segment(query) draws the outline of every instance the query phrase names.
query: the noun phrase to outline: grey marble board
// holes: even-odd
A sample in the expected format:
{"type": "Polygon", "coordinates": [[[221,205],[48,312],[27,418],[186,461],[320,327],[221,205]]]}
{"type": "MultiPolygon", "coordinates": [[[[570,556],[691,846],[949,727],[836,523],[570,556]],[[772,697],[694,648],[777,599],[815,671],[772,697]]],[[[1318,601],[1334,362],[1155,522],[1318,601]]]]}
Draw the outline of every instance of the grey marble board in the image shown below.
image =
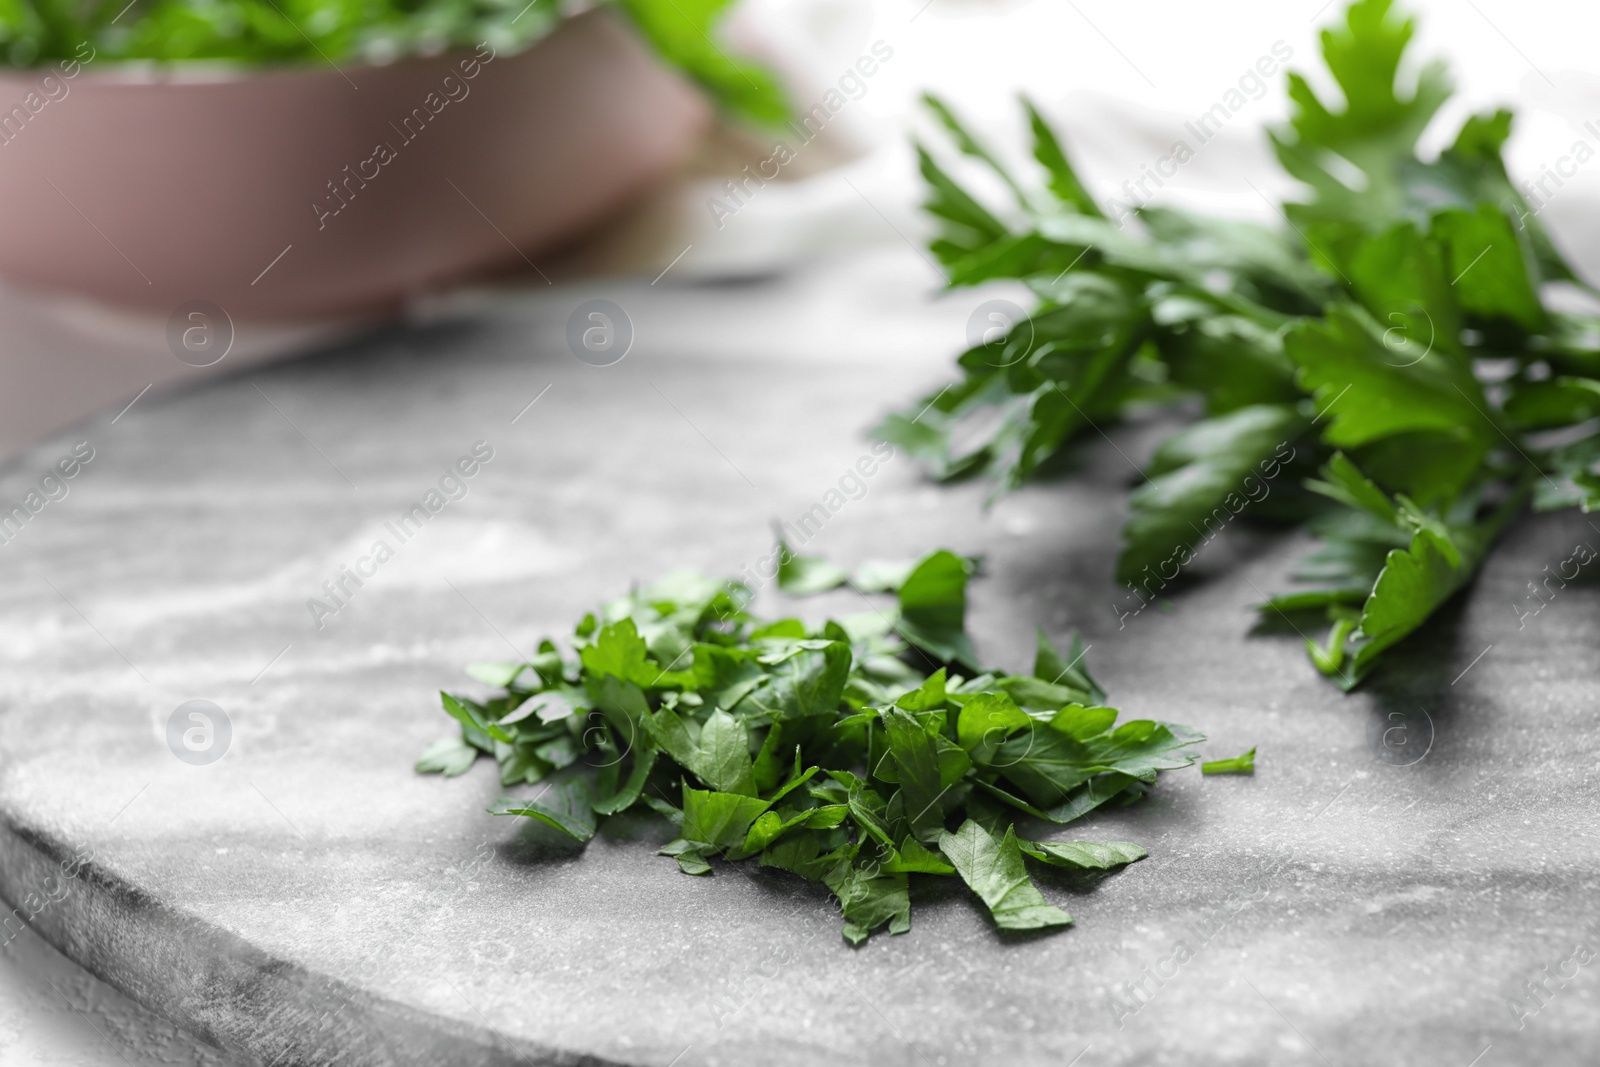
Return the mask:
{"type": "MultiPolygon", "coordinates": [[[[742,287],[565,289],[494,302],[297,361],[142,400],[24,452],[0,474],[0,502],[18,501],[82,441],[94,455],[0,552],[0,892],[40,935],[126,993],[214,1044],[265,1064],[1079,1064],[1588,1064],[1600,1045],[1595,967],[1574,962],[1575,945],[1595,943],[1599,590],[1585,573],[1530,616],[1525,586],[1600,534],[1577,514],[1524,522],[1471,591],[1352,696],[1315,677],[1297,640],[1249,636],[1258,591],[1280,587],[1304,542],[1238,527],[1204,550],[1196,581],[1166,607],[1119,620],[1110,573],[1125,488],[1156,427],[1130,427],[1089,448],[1081,477],[984,503],[985,487],[930,488],[902,457],[885,464],[807,546],[842,562],[914,555],[942,543],[988,557],[969,620],[986,660],[1023,666],[1034,626],[1085,633],[1091,667],[1124,711],[1196,725],[1212,757],[1260,747],[1254,778],[1167,775],[1151,800],[1077,827],[1080,835],[1140,841],[1152,857],[1094,885],[1043,882],[1078,925],[1052,937],[1002,938],[958,887],[917,887],[912,932],[849,948],[825,894],[782,873],[719,866],[711,878],[688,878],[655,852],[666,831],[646,820],[619,821],[581,851],[482,809],[501,793],[487,764],[454,782],[410,772],[419,750],[450,731],[434,694],[473,660],[507,658],[628,585],[683,565],[734,575],[767,555],[771,522],[806,512],[869,447],[862,432],[884,409],[940,380],[977,297],[929,302],[930,277],[910,253],[742,287]],[[569,313],[598,295],[624,306],[637,333],[627,359],[605,368],[575,360],[564,343],[569,313]],[[494,455],[403,545],[388,528],[480,441],[494,455]],[[347,567],[370,573],[336,613],[317,619],[307,605],[347,567]],[[211,700],[226,718],[185,748],[180,704],[211,700]]],[[[807,604],[807,613],[861,611],[852,593],[807,604]]]]}

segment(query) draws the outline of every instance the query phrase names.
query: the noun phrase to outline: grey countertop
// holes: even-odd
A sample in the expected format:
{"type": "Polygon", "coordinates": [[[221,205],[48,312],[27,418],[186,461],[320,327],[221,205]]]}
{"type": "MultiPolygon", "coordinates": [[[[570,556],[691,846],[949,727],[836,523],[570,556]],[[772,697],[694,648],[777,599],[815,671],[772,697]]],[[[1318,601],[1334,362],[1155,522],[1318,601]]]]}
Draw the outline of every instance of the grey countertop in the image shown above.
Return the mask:
{"type": "MultiPolygon", "coordinates": [[[[932,276],[908,250],[736,288],[625,283],[523,296],[140,402],[25,451],[0,475],[0,501],[13,502],[81,441],[95,456],[6,546],[0,594],[0,892],[15,905],[42,893],[31,929],[128,996],[234,1054],[272,1064],[750,1063],[1405,1064],[1591,1063],[1600,1017],[1593,969],[1569,962],[1596,922],[1596,587],[1586,574],[1519,621],[1526,584],[1600,534],[1577,514],[1520,524],[1471,591],[1350,697],[1314,676],[1298,640],[1249,636],[1258,591],[1280,587],[1303,543],[1239,527],[1205,548],[1193,587],[1119,625],[1110,573],[1126,483],[1154,428],[1131,427],[1089,448],[1081,478],[984,503],[985,487],[931,488],[902,456],[885,465],[808,546],[842,562],[913,555],[941,544],[987,555],[969,623],[987,660],[1020,667],[1035,628],[1082,631],[1113,705],[1204,729],[1211,757],[1260,747],[1254,778],[1168,774],[1150,800],[1081,826],[1082,835],[1140,841],[1152,857],[1092,886],[1044,881],[1078,925],[1055,936],[1003,939],[960,890],[918,887],[911,933],[848,948],[826,895],[780,873],[719,866],[711,879],[687,878],[654,852],[660,828],[621,820],[581,851],[481,811],[500,791],[485,765],[456,782],[412,775],[411,760],[449,727],[433,696],[473,660],[507,658],[625,587],[683,565],[734,575],[769,552],[771,521],[804,513],[869,446],[862,433],[882,412],[943,379],[977,297],[930,299],[932,276]],[[568,316],[596,296],[625,308],[636,336],[626,359],[597,368],[567,352],[568,316]],[[494,456],[417,535],[400,545],[387,528],[478,441],[494,456]],[[227,719],[225,752],[212,763],[184,762],[168,730],[180,704],[212,700],[227,719]],[[320,629],[306,603],[383,538],[397,550],[320,629]]],[[[808,603],[807,612],[862,610],[852,593],[808,603]]]]}

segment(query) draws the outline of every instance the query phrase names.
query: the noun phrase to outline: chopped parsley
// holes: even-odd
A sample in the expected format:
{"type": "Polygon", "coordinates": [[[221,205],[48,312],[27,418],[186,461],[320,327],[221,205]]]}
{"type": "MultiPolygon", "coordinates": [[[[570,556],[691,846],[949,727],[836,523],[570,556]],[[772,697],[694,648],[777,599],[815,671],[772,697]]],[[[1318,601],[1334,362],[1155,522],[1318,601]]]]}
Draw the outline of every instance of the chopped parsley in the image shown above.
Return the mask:
{"type": "Polygon", "coordinates": [[[1254,774],[1256,749],[1255,747],[1237,757],[1208,761],[1201,763],[1201,771],[1203,775],[1242,774],[1254,774]]]}
{"type": "MultiPolygon", "coordinates": [[[[683,571],[609,603],[577,624],[566,650],[546,639],[528,662],[480,664],[469,673],[498,691],[485,699],[441,693],[443,708],[461,729],[430,748],[415,765],[419,772],[461,776],[481,757],[492,758],[510,795],[489,809],[493,814],[531,818],[582,842],[594,836],[601,819],[627,811],[655,811],[671,825],[674,838],[660,850],[689,875],[711,875],[720,863],[754,862],[824,884],[839,903],[845,939],[858,944],[881,927],[898,934],[910,929],[910,877],[960,877],[985,904],[999,929],[1022,930],[1065,926],[1072,918],[1045,899],[1028,874],[1028,862],[1085,871],[1107,871],[1146,857],[1143,848],[1127,842],[1042,841],[1028,827],[1070,824],[1104,805],[1125,806],[1148,794],[1160,772],[1190,766],[1202,735],[1187,727],[1148,720],[1123,721],[1087,670],[1077,638],[1060,651],[1041,633],[1030,674],[982,670],[963,622],[972,560],[940,550],[908,567],[874,566],[867,577],[894,585],[898,604],[810,626],[798,618],[763,619],[752,615],[748,587],[683,571]]],[[[812,560],[790,564],[790,584],[807,589],[832,586],[840,576],[812,560]]]]}

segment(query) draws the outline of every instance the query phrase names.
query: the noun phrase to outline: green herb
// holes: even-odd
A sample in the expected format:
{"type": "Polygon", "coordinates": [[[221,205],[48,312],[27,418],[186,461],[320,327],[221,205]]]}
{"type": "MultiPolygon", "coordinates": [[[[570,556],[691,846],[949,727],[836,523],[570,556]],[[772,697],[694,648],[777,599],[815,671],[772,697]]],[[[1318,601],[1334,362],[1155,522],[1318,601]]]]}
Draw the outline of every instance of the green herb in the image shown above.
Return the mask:
{"type": "MultiPolygon", "coordinates": [[[[1032,673],[1018,676],[966,666],[978,657],[963,624],[971,560],[940,550],[907,567],[879,565],[899,578],[898,604],[814,626],[795,618],[761,620],[750,613],[747,586],[682,572],[604,606],[576,626],[568,653],[547,639],[529,662],[475,665],[472,675],[500,691],[484,700],[442,693],[442,705],[461,731],[429,748],[416,765],[418,772],[460,776],[482,755],[496,760],[502,785],[517,792],[491,807],[492,814],[528,817],[582,842],[595,835],[601,817],[651,809],[671,822],[677,836],[660,851],[691,876],[714,873],[714,860],[758,862],[825,884],[840,904],[844,937],[857,944],[881,926],[896,934],[910,929],[910,877],[961,877],[986,904],[1000,929],[1029,929],[1070,924],[1067,914],[1046,902],[1028,875],[1024,857],[1055,867],[1102,871],[1142,859],[1145,851],[1129,842],[1036,842],[1019,838],[1015,824],[1026,816],[1065,825],[1104,805],[1127,805],[1146,795],[1160,772],[1189,766],[1202,736],[1189,728],[1141,719],[1122,723],[1088,672],[1076,637],[1063,653],[1040,632],[1032,673]]],[[[839,575],[816,581],[820,560],[793,564],[792,579],[804,587],[830,588],[839,575]]]]}
{"type": "Polygon", "coordinates": [[[1254,774],[1256,749],[1254,747],[1244,754],[1231,758],[1202,762],[1201,769],[1203,775],[1239,774],[1254,774]]]}
{"type": "Polygon", "coordinates": [[[828,591],[843,585],[848,581],[850,575],[846,571],[818,556],[802,556],[794,553],[782,538],[778,541],[779,563],[777,578],[779,587],[783,592],[795,596],[805,596],[828,591]]]}
{"type": "Polygon", "coordinates": [[[1029,856],[1057,867],[1081,870],[1106,870],[1146,858],[1148,854],[1139,846],[1129,842],[1110,842],[1101,844],[1086,842],[1034,843],[1020,842],[1020,849],[1029,856]]]}
{"type": "Polygon", "coordinates": [[[964,881],[986,904],[998,927],[1005,929],[1033,929],[1071,924],[1072,919],[1067,913],[1046,902],[1027,874],[1018,840],[1010,827],[999,840],[970,818],[954,833],[941,833],[939,846],[964,881]]]}
{"type": "Polygon", "coordinates": [[[1236,515],[1305,526],[1323,542],[1296,575],[1311,585],[1262,604],[1264,624],[1301,633],[1315,666],[1347,689],[1471,580],[1503,528],[1526,508],[1600,508],[1600,316],[1558,310],[1545,301],[1553,282],[1583,289],[1508,176],[1500,153],[1512,127],[1505,110],[1471,117],[1436,157],[1419,156],[1417,141],[1451,91],[1443,67],[1428,64],[1410,81],[1399,70],[1414,27],[1383,0],[1360,0],[1322,39],[1322,52],[1343,104],[1327,103],[1299,73],[1288,76],[1292,121],[1271,136],[1279,162],[1305,188],[1302,199],[1282,206],[1287,225],[1266,227],[1158,207],[1098,206],[1086,193],[1057,135],[1027,106],[1042,189],[1020,179],[935,99],[929,107],[959,154],[998,174],[1013,203],[992,207],[958,182],[949,163],[918,147],[930,211],[942,228],[932,247],[954,287],[1015,278],[1038,299],[1034,312],[999,339],[961,354],[962,379],[884,421],[877,435],[908,450],[942,480],[982,475],[1007,489],[1058,468],[1070,445],[1130,415],[1154,410],[1193,422],[1157,447],[1132,494],[1115,577],[1129,590],[1115,611],[1124,620],[1158,596],[1236,515]]]}
{"type": "MultiPolygon", "coordinates": [[[[568,17],[595,6],[586,0],[313,0],[135,0],[130,10],[124,0],[82,3],[63,0],[0,0],[0,63],[24,67],[60,60],[224,61],[251,64],[336,64],[346,62],[387,62],[395,58],[487,43],[498,52],[521,51],[549,34],[568,17]]],[[[697,83],[731,113],[762,123],[778,123],[789,115],[783,94],[767,70],[731,56],[717,41],[716,28],[731,0],[598,0],[617,4],[639,33],[663,59],[697,83]]]]}
{"type": "Polygon", "coordinates": [[[695,81],[729,112],[762,124],[775,125],[789,118],[790,112],[784,94],[771,74],[766,68],[731,55],[715,36],[719,20],[734,0],[641,0],[611,0],[621,5],[639,31],[664,59],[695,81]]]}

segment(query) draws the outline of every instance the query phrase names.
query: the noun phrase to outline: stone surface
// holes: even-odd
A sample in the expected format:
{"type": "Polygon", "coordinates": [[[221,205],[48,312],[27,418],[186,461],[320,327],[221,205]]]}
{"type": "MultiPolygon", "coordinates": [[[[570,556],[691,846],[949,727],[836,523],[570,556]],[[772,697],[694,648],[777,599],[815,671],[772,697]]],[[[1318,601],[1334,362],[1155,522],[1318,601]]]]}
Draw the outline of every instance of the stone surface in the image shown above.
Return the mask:
{"type": "MultiPolygon", "coordinates": [[[[969,623],[987,660],[1022,666],[1036,624],[1058,637],[1077,627],[1114,705],[1203,728],[1211,757],[1260,746],[1254,778],[1169,774],[1149,801],[1071,829],[1074,836],[1140,841],[1152,858],[1091,886],[1043,880],[1078,925],[1055,936],[1003,939],[959,888],[917,887],[912,932],[849,949],[824,894],[785,875],[725,866],[698,880],[653,853],[661,827],[620,821],[580,852],[482,809],[500,793],[486,764],[455,782],[411,774],[417,752],[449,729],[432,692],[461,685],[460,665],[521,651],[627,585],[684,565],[733,575],[768,553],[771,520],[798,517],[869,447],[861,432],[886,408],[942,379],[976,297],[925,302],[932,278],[909,251],[772,284],[684,289],[636,284],[539,294],[140,403],[24,452],[0,474],[0,501],[9,505],[82,440],[95,458],[7,544],[0,598],[0,891],[44,938],[130,996],[221,1047],[268,1064],[778,1064],[1568,1063],[1591,1062],[1600,1015],[1593,970],[1565,963],[1596,922],[1596,588],[1586,573],[1531,617],[1525,586],[1600,534],[1577,514],[1523,522],[1471,591],[1353,696],[1316,678],[1297,639],[1249,636],[1257,592],[1279,587],[1303,543],[1238,527],[1204,550],[1191,588],[1119,624],[1110,572],[1126,482],[1155,427],[1133,427],[1088,447],[1082,478],[984,503],[983,486],[933,489],[897,458],[808,545],[840,561],[912,555],[942,544],[988,556],[969,623]],[[574,360],[564,342],[568,313],[594,295],[624,306],[638,334],[628,358],[604,369],[574,360]],[[214,700],[232,728],[223,758],[197,767],[168,748],[168,719],[189,699],[214,700]],[[385,530],[479,440],[494,458],[406,545],[385,530]],[[398,551],[319,631],[305,602],[383,538],[398,551]],[[1509,1003],[1544,966],[1570,975],[1517,1014],[1509,1003]]],[[[806,605],[807,612],[861,610],[847,592],[806,605]]]]}
{"type": "Polygon", "coordinates": [[[60,1067],[235,1067],[244,1062],[211,1047],[101,981],[27,930],[8,940],[0,950],[0,1063],[60,1067]]]}

